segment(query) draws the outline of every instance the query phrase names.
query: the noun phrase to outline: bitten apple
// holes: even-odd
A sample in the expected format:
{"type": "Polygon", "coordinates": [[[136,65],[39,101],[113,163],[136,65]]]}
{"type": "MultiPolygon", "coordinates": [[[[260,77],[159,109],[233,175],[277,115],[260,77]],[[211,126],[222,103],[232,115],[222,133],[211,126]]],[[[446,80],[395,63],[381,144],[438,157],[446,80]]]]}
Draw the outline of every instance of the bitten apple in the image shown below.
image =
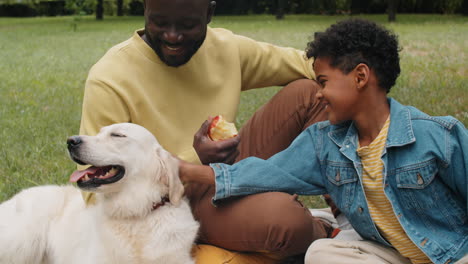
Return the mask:
{"type": "Polygon", "coordinates": [[[234,123],[229,122],[224,119],[222,115],[219,115],[215,117],[210,125],[208,132],[208,136],[209,136],[211,140],[216,141],[227,139],[234,137],[238,135],[238,132],[236,128],[234,123]]]}

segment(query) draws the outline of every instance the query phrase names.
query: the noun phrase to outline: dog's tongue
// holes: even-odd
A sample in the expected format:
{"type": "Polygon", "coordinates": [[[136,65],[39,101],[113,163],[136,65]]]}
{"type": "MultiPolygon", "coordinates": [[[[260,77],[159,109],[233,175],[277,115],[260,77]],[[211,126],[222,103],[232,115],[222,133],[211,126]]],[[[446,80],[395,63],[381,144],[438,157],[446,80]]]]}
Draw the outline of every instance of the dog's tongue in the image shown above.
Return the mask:
{"type": "Polygon", "coordinates": [[[97,173],[95,172],[100,168],[92,166],[84,170],[78,170],[72,173],[69,180],[71,182],[76,182],[80,179],[86,175],[93,174],[97,173]]]}

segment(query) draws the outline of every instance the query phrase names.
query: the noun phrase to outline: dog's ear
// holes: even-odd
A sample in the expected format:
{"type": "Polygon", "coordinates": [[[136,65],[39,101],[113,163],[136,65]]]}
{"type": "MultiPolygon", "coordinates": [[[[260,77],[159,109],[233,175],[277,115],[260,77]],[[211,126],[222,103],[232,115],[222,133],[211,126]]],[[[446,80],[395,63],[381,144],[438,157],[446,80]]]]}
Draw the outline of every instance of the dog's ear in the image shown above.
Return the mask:
{"type": "Polygon", "coordinates": [[[179,177],[179,160],[171,155],[170,153],[160,147],[157,151],[162,163],[163,169],[162,181],[168,186],[169,192],[169,199],[171,203],[175,205],[179,205],[182,198],[184,194],[184,187],[179,177]]]}

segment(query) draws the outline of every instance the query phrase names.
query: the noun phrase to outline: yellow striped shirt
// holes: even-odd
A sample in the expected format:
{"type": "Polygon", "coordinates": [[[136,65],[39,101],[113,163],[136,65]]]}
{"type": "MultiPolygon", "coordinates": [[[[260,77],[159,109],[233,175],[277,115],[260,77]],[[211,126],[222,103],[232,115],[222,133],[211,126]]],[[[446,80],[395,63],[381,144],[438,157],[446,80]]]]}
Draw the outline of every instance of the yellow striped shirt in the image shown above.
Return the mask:
{"type": "Polygon", "coordinates": [[[397,250],[405,257],[411,260],[412,263],[432,263],[428,257],[411,241],[401,226],[393,210],[392,206],[385,195],[383,185],[383,173],[384,165],[381,159],[382,154],[386,141],[390,119],[388,118],[379,134],[368,146],[360,147],[357,150],[358,155],[360,156],[363,168],[363,173],[362,178],[365,194],[368,202],[370,214],[377,227],[380,232],[387,240],[397,250]]]}

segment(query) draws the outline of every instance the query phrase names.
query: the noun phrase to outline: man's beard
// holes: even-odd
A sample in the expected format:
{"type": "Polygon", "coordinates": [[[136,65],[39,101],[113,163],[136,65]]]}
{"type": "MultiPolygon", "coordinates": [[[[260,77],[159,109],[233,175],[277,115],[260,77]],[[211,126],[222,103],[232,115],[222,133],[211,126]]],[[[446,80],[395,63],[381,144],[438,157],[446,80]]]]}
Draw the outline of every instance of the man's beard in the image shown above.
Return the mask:
{"type": "Polygon", "coordinates": [[[163,62],[167,65],[173,67],[178,67],[187,63],[198,50],[201,46],[206,38],[206,34],[204,34],[202,38],[198,40],[194,40],[188,41],[183,43],[183,48],[186,49],[184,57],[180,59],[173,55],[174,59],[170,59],[173,56],[165,57],[161,47],[165,43],[158,38],[155,39],[154,40],[145,28],[145,34],[149,44],[152,49],[153,49],[160,59],[163,62]]]}

